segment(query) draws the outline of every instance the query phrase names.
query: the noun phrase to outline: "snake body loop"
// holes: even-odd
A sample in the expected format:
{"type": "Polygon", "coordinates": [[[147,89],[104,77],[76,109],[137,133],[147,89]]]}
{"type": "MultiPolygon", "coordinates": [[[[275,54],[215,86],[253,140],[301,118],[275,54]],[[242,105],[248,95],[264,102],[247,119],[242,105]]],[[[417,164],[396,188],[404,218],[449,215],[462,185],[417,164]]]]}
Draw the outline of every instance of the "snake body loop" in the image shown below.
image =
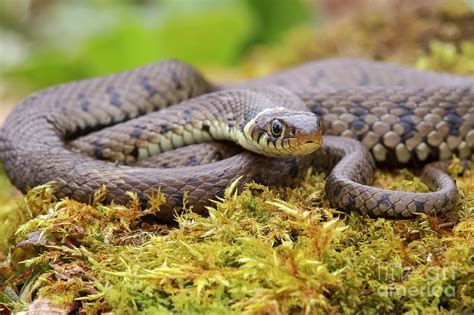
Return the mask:
{"type": "Polygon", "coordinates": [[[163,220],[171,220],[175,210],[181,206],[186,191],[188,204],[197,212],[204,213],[210,199],[223,194],[226,187],[242,175],[242,182],[255,181],[270,185],[296,185],[309,166],[329,172],[326,185],[326,195],[333,206],[374,216],[394,218],[408,218],[419,212],[439,214],[452,209],[456,203],[457,189],[451,178],[441,171],[443,164],[427,164],[432,161],[449,160],[453,155],[472,160],[474,149],[474,78],[418,71],[402,67],[360,60],[333,59],[308,64],[260,79],[229,85],[214,85],[205,80],[199,72],[178,61],[167,61],[100,78],[69,83],[38,92],[19,103],[8,117],[0,133],[0,157],[11,182],[23,192],[36,185],[53,181],[57,195],[87,202],[104,183],[108,190],[108,201],[127,203],[127,191],[136,192],[143,201],[158,187],[167,199],[159,214],[163,220]],[[376,164],[389,167],[426,165],[421,177],[433,191],[429,193],[396,192],[370,186],[376,164]],[[197,144],[205,141],[235,141],[254,151],[272,156],[287,156],[295,148],[307,154],[322,145],[318,150],[308,155],[273,158],[250,152],[229,143],[197,144]],[[320,117],[307,121],[308,110],[320,117]],[[321,145],[319,129],[323,128],[326,135],[321,145]],[[271,152],[259,152],[261,145],[272,148],[271,152]],[[293,128],[309,121],[302,129],[293,128]],[[271,110],[280,110],[277,116],[271,110]]]}

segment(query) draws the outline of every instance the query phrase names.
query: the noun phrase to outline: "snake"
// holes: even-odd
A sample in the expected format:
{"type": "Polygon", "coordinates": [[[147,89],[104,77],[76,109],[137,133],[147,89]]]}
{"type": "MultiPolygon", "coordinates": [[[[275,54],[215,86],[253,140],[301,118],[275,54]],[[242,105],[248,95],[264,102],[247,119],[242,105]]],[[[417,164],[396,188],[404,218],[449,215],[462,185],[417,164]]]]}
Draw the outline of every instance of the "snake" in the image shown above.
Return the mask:
{"type": "Polygon", "coordinates": [[[164,196],[156,217],[171,221],[180,210],[190,206],[195,213],[205,214],[213,199],[224,196],[226,189],[234,183],[244,184],[252,181],[263,184],[296,186],[310,169],[323,171],[327,174],[324,194],[332,207],[373,217],[412,218],[419,214],[441,215],[453,209],[458,201],[458,192],[455,182],[446,172],[446,166],[454,155],[465,161],[474,159],[474,77],[418,70],[404,66],[368,60],[335,58],[311,62],[259,78],[231,83],[213,83],[192,66],[177,60],[165,60],[116,74],[57,85],[35,93],[20,101],[8,115],[0,132],[0,157],[9,180],[23,193],[36,186],[51,182],[58,199],[67,197],[84,202],[91,202],[96,192],[105,186],[107,190],[106,203],[127,204],[132,192],[146,205],[151,205],[151,197],[158,191],[164,196]],[[387,168],[409,167],[417,170],[422,168],[420,178],[432,191],[424,193],[396,191],[371,186],[376,167],[387,168]]]}

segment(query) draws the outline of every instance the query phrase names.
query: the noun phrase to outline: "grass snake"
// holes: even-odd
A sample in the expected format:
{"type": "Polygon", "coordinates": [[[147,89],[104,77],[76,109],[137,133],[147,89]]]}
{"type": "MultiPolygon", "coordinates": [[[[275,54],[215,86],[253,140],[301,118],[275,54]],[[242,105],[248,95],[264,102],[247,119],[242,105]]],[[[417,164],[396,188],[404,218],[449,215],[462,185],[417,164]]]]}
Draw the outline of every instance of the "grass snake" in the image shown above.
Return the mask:
{"type": "Polygon", "coordinates": [[[214,196],[220,196],[229,185],[242,175],[241,183],[254,181],[270,185],[296,185],[309,167],[328,172],[325,193],[332,206],[348,211],[389,218],[411,218],[416,213],[440,214],[453,208],[457,197],[457,188],[453,181],[444,171],[448,160],[455,154],[465,160],[472,160],[474,149],[474,78],[431,72],[424,72],[400,66],[356,59],[330,59],[310,63],[258,79],[223,85],[211,83],[190,66],[178,61],[164,61],[108,76],[58,85],[31,95],[19,103],[7,117],[0,134],[0,157],[11,182],[23,192],[37,185],[53,181],[57,197],[68,197],[87,202],[103,184],[107,187],[109,202],[126,203],[129,199],[127,192],[136,192],[145,203],[152,191],[159,188],[167,198],[158,215],[165,220],[171,220],[176,209],[181,207],[186,193],[188,203],[197,213],[205,213],[205,207],[214,196]],[[376,165],[384,167],[424,167],[420,177],[433,190],[428,193],[414,193],[388,190],[370,186],[376,165]]]}

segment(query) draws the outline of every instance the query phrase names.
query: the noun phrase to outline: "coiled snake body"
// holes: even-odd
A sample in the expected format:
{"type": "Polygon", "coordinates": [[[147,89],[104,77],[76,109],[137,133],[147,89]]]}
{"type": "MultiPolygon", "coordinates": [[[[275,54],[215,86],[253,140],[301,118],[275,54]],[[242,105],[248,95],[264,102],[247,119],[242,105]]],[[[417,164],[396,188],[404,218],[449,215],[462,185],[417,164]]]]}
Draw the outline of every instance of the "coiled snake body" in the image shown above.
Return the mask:
{"type": "Polygon", "coordinates": [[[308,64],[260,79],[229,85],[216,86],[210,83],[189,66],[177,61],[167,61],[145,66],[118,74],[56,86],[32,95],[16,106],[5,122],[0,135],[0,157],[11,182],[24,192],[30,187],[53,181],[58,198],[67,196],[86,202],[104,183],[107,187],[109,201],[124,203],[128,201],[127,191],[135,192],[144,200],[158,187],[167,198],[159,214],[162,219],[172,219],[175,209],[183,205],[184,192],[195,211],[202,212],[215,195],[221,195],[227,186],[242,175],[241,182],[256,181],[271,185],[295,185],[309,166],[330,172],[326,184],[326,195],[333,206],[349,211],[392,218],[408,218],[419,212],[438,214],[451,209],[456,202],[457,190],[451,178],[442,171],[444,163],[426,164],[433,161],[448,160],[455,154],[463,159],[472,159],[474,150],[474,78],[419,71],[402,67],[361,60],[333,59],[308,64]],[[433,191],[429,193],[397,192],[369,186],[376,163],[389,167],[426,165],[421,177],[433,191]],[[251,152],[226,143],[195,144],[213,140],[231,140],[250,150],[270,156],[288,156],[281,158],[273,158],[251,152]],[[290,156],[294,147],[300,150],[298,156],[290,156]],[[321,127],[326,135],[321,146],[321,127]],[[272,151],[260,152],[262,146],[272,151]]]}

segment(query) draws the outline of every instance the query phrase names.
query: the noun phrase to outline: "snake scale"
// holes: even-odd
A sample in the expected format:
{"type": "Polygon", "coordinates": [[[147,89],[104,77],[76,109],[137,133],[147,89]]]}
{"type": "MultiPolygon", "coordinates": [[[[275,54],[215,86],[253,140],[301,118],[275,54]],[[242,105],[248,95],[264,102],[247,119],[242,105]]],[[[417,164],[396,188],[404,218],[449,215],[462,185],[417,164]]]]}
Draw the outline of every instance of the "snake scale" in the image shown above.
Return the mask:
{"type": "Polygon", "coordinates": [[[158,187],[166,198],[158,215],[165,220],[171,220],[187,194],[187,202],[197,213],[204,213],[210,199],[221,195],[229,185],[242,175],[241,183],[254,181],[270,185],[296,185],[310,167],[328,172],[325,193],[332,206],[348,211],[389,218],[410,218],[417,212],[440,214],[453,208],[456,202],[457,190],[453,181],[443,170],[446,164],[438,161],[449,160],[454,154],[465,160],[472,160],[474,149],[474,78],[431,72],[424,72],[400,66],[356,59],[330,59],[310,63],[262,78],[225,85],[212,84],[190,66],[178,61],[164,61],[117,74],[55,86],[31,95],[19,103],[7,117],[0,134],[0,157],[11,182],[23,192],[36,185],[53,182],[57,197],[68,197],[87,202],[104,183],[107,187],[109,202],[126,203],[130,199],[126,192],[136,192],[143,201],[158,187]],[[370,186],[376,165],[390,168],[404,166],[416,168],[425,165],[420,177],[433,191],[428,193],[412,193],[387,190],[370,186]],[[255,143],[272,148],[272,153],[256,154],[228,142],[233,141],[258,153],[262,153],[255,143]],[[296,146],[303,153],[294,155],[287,148],[296,146]]]}

